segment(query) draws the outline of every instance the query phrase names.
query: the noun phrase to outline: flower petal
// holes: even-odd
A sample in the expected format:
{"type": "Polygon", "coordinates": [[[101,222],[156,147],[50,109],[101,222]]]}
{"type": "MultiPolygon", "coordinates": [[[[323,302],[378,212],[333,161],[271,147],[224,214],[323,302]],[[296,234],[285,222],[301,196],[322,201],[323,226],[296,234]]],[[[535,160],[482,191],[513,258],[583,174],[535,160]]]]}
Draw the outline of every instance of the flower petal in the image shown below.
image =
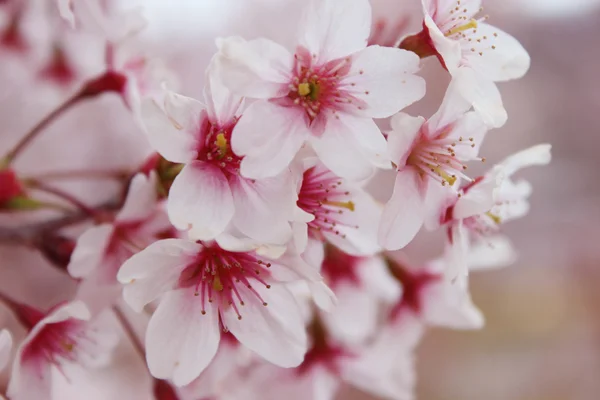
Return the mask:
{"type": "Polygon", "coordinates": [[[260,38],[248,41],[238,37],[216,39],[219,50],[215,59],[215,69],[220,72],[220,76],[224,84],[235,93],[245,97],[266,99],[282,97],[288,94],[293,66],[293,56],[282,46],[268,39],[260,38]]]}
{"type": "Polygon", "coordinates": [[[232,149],[236,154],[245,156],[241,164],[241,171],[243,176],[258,179],[270,177],[277,175],[287,167],[310,134],[304,111],[296,107],[286,108],[267,101],[257,101],[248,107],[234,129],[232,136],[232,149]]]}
{"type": "Polygon", "coordinates": [[[426,120],[422,117],[414,117],[402,112],[400,112],[392,117],[391,122],[392,131],[388,132],[388,151],[393,162],[400,168],[404,167],[407,159],[414,146],[415,141],[419,138],[419,133],[426,120]]]}
{"type": "Polygon", "coordinates": [[[472,246],[467,256],[467,263],[470,271],[488,270],[492,269],[501,268],[513,264],[517,258],[517,254],[511,242],[504,236],[499,235],[491,237],[486,237],[485,242],[478,243],[472,246]]]}
{"type": "Polygon", "coordinates": [[[171,379],[176,386],[183,386],[188,384],[196,378],[209,364],[217,352],[220,339],[220,333],[217,309],[209,304],[205,309],[206,315],[202,314],[203,307],[200,298],[194,295],[194,289],[183,289],[175,291],[168,292],[161,301],[149,323],[146,336],[147,362],[151,373],[154,377],[161,379],[171,379]]]}
{"type": "Polygon", "coordinates": [[[505,177],[503,168],[496,166],[491,173],[488,173],[483,180],[470,187],[457,201],[454,207],[452,215],[454,219],[463,219],[472,216],[482,214],[492,209],[496,201],[500,186],[505,177]]]}
{"type": "Polygon", "coordinates": [[[87,276],[101,264],[105,256],[107,248],[111,239],[114,229],[113,225],[109,224],[103,224],[101,225],[92,227],[85,231],[78,239],[74,250],[71,256],[67,269],[70,275],[75,278],[87,276]]]}
{"type": "Polygon", "coordinates": [[[391,168],[391,163],[387,151],[387,143],[377,125],[369,118],[362,118],[340,113],[338,117],[330,116],[327,120],[325,131],[320,137],[310,136],[310,142],[322,163],[335,174],[341,177],[356,181],[367,179],[374,173],[375,167],[382,168],[391,168]]]}
{"type": "Polygon", "coordinates": [[[138,312],[142,310],[144,306],[168,290],[173,289],[181,273],[193,260],[203,247],[199,244],[191,241],[179,239],[165,239],[153,243],[140,252],[134,255],[121,266],[116,278],[124,285],[123,294],[124,299],[131,308],[138,312]]]}
{"type": "Polygon", "coordinates": [[[547,165],[551,160],[551,144],[539,144],[518,152],[510,156],[500,163],[503,168],[505,176],[509,177],[520,169],[530,166],[541,165],[547,165]]]}
{"type": "Polygon", "coordinates": [[[0,333],[0,371],[4,369],[8,362],[10,358],[13,341],[12,342],[12,337],[10,333],[7,329],[3,329],[0,333]]]}
{"type": "Polygon", "coordinates": [[[367,108],[359,114],[375,118],[386,118],[422,98],[425,93],[425,80],[415,74],[419,71],[419,57],[414,53],[400,49],[388,47],[382,47],[374,45],[367,48],[353,55],[351,67],[348,75],[341,82],[347,92],[366,103],[367,108]]]}
{"type": "Polygon", "coordinates": [[[235,209],[232,194],[227,179],[220,169],[210,164],[199,161],[196,161],[185,166],[174,181],[169,193],[167,208],[169,218],[175,227],[182,230],[190,230],[190,235],[199,240],[211,240],[224,230],[233,217],[235,209]]]}
{"type": "Polygon", "coordinates": [[[298,366],[303,360],[307,347],[307,338],[302,316],[295,299],[289,290],[282,285],[273,284],[269,290],[258,284],[253,287],[268,304],[264,306],[250,290],[241,285],[237,287],[245,303],[239,310],[243,318],[239,321],[236,314],[231,310],[223,313],[225,325],[241,343],[268,361],[281,367],[288,368],[298,366]]]}
{"type": "Polygon", "coordinates": [[[316,56],[315,62],[323,63],[347,56],[366,47],[370,32],[371,24],[371,7],[368,0],[308,0],[299,24],[299,44],[307,49],[316,56]]]}
{"type": "Polygon", "coordinates": [[[212,62],[207,71],[206,85],[204,89],[204,96],[207,106],[207,110],[209,117],[213,122],[222,127],[228,124],[241,112],[241,108],[243,101],[242,97],[231,92],[221,81],[217,71],[215,71],[216,62],[212,62]]]}
{"type": "Polygon", "coordinates": [[[136,173],[130,184],[125,202],[122,208],[116,216],[117,222],[134,221],[142,221],[148,218],[156,212],[157,200],[157,191],[156,187],[157,183],[156,175],[153,170],[148,178],[144,173],[136,173]]]}
{"type": "Polygon", "coordinates": [[[437,326],[442,326],[454,329],[479,329],[483,327],[484,323],[484,319],[482,313],[472,302],[467,286],[457,285],[443,280],[438,283],[425,288],[424,298],[423,316],[428,323],[437,326]]]}
{"type": "Polygon", "coordinates": [[[425,217],[425,211],[424,202],[425,194],[417,171],[410,167],[398,172],[396,179],[393,194],[384,209],[379,230],[379,242],[385,249],[392,250],[397,250],[406,246],[416,235],[423,224],[425,217]]]}

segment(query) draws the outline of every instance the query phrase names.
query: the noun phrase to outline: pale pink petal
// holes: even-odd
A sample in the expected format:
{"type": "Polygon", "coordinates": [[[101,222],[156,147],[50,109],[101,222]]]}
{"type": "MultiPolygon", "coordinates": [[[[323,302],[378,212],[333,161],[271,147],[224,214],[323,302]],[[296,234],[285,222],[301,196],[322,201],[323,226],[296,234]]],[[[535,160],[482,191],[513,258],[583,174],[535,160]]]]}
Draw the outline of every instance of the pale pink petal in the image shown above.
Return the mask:
{"type": "Polygon", "coordinates": [[[374,256],[362,261],[358,269],[358,273],[360,277],[360,281],[365,290],[369,292],[372,296],[376,297],[380,300],[391,304],[399,300],[401,295],[401,288],[397,281],[391,275],[384,259],[379,256],[374,256]]]}
{"type": "Polygon", "coordinates": [[[432,325],[448,327],[454,329],[479,329],[483,327],[484,323],[484,319],[482,313],[473,303],[467,288],[462,285],[456,285],[442,279],[441,281],[425,288],[422,314],[427,323],[432,325]]]}
{"type": "Polygon", "coordinates": [[[63,18],[70,24],[71,28],[75,29],[75,16],[72,9],[73,5],[73,0],[57,0],[58,9],[61,16],[63,18]]]}
{"type": "Polygon", "coordinates": [[[403,168],[414,146],[415,141],[419,138],[419,133],[426,120],[422,117],[414,117],[402,112],[400,112],[391,118],[391,124],[392,130],[388,134],[388,151],[393,163],[399,168],[403,168]]]}
{"type": "Polygon", "coordinates": [[[323,63],[347,56],[366,47],[371,27],[371,8],[368,0],[309,0],[300,19],[298,39],[300,45],[306,48],[316,58],[316,63],[323,63]]]}
{"type": "Polygon", "coordinates": [[[486,237],[485,241],[472,245],[467,256],[467,263],[470,271],[488,270],[500,268],[513,264],[517,258],[517,254],[511,242],[505,236],[497,235],[498,236],[486,237]]]}
{"type": "Polygon", "coordinates": [[[263,243],[276,244],[286,244],[292,236],[292,229],[289,222],[293,217],[293,211],[296,205],[297,196],[289,172],[284,172],[275,177],[256,180],[252,180],[240,177],[229,180],[236,210],[231,223],[244,234],[263,243]]]}
{"type": "Polygon", "coordinates": [[[260,38],[248,41],[238,37],[216,39],[219,51],[215,59],[215,69],[219,72],[223,83],[231,90],[237,94],[246,97],[267,99],[281,97],[287,95],[293,67],[293,55],[280,45],[268,39],[260,38]]]}
{"type": "Polygon", "coordinates": [[[406,168],[398,173],[396,179],[393,194],[384,209],[379,230],[379,241],[380,245],[389,250],[396,250],[405,247],[416,235],[423,224],[426,212],[424,201],[425,195],[423,185],[417,171],[412,168],[406,168]]]}
{"type": "Polygon", "coordinates": [[[437,132],[458,120],[461,117],[472,107],[472,101],[464,96],[460,86],[464,84],[463,79],[467,78],[459,73],[457,77],[453,77],[447,89],[443,100],[437,112],[428,120],[427,124],[429,132],[437,132]]]}
{"type": "Polygon", "coordinates": [[[270,177],[277,175],[289,165],[298,151],[310,134],[304,111],[296,107],[283,107],[267,101],[257,101],[248,107],[234,129],[232,136],[232,149],[237,154],[245,156],[241,164],[241,171],[243,176],[258,179],[270,177]]]}
{"type": "Polygon", "coordinates": [[[206,85],[204,89],[204,96],[207,106],[207,111],[209,116],[212,121],[220,126],[224,126],[231,122],[240,113],[243,100],[241,96],[233,94],[221,81],[217,71],[214,70],[216,63],[212,62],[208,70],[206,81],[206,85]]]}
{"type": "Polygon", "coordinates": [[[50,364],[37,362],[33,360],[22,360],[22,354],[23,344],[17,352],[15,361],[13,365],[11,376],[7,390],[7,395],[9,399],[20,400],[32,400],[49,399],[52,395],[52,373],[50,364]]]}
{"type": "Polygon", "coordinates": [[[466,113],[456,120],[452,128],[451,136],[460,139],[461,136],[464,140],[468,140],[472,142],[470,146],[456,146],[454,152],[458,160],[467,161],[478,159],[478,154],[481,146],[488,131],[488,127],[481,117],[479,113],[472,111],[466,113]]]}
{"type": "Polygon", "coordinates": [[[500,186],[505,177],[504,169],[497,166],[481,181],[475,184],[466,191],[457,201],[454,207],[452,215],[454,219],[462,219],[490,211],[496,202],[500,186]]]}
{"type": "Polygon", "coordinates": [[[378,310],[379,308],[379,299],[363,288],[354,284],[344,282],[335,286],[335,293],[338,301],[336,306],[323,320],[331,334],[337,339],[349,345],[362,343],[375,332],[379,318],[378,310]]]}
{"type": "Polygon", "coordinates": [[[444,67],[452,74],[460,65],[462,57],[461,45],[459,41],[454,40],[447,38],[430,16],[427,11],[425,11],[424,20],[424,25],[427,29],[434,48],[442,56],[444,67]]]}
{"type": "Polygon", "coordinates": [[[153,170],[149,177],[142,173],[137,173],[131,181],[125,203],[116,217],[116,221],[120,222],[131,221],[142,221],[148,218],[156,212],[157,200],[157,180],[155,172],[153,170]]]}
{"type": "Polygon", "coordinates": [[[375,46],[370,46],[352,56],[351,68],[348,75],[341,82],[347,92],[366,103],[367,108],[359,113],[374,118],[383,118],[388,117],[420,99],[425,95],[425,80],[414,74],[419,71],[419,57],[414,53],[396,48],[375,46]]]}
{"type": "Polygon", "coordinates": [[[151,146],[167,160],[178,163],[186,163],[195,159],[197,155],[196,135],[198,131],[203,107],[192,99],[174,95],[167,92],[165,96],[165,104],[161,107],[153,98],[147,98],[142,101],[140,110],[141,120],[151,146]],[[179,105],[192,115],[184,116],[182,111],[176,111],[179,105]],[[169,115],[170,111],[176,115],[169,115]]]}
{"type": "Polygon", "coordinates": [[[13,341],[12,342],[12,337],[10,333],[7,329],[3,329],[0,333],[0,371],[4,369],[8,362],[10,358],[13,341]]]}
{"type": "Polygon", "coordinates": [[[480,21],[477,25],[477,33],[472,36],[482,39],[481,41],[463,42],[463,52],[465,59],[465,64],[475,70],[487,79],[494,81],[504,81],[521,78],[528,70],[530,66],[530,58],[528,53],[516,39],[507,33],[493,26],[480,21]],[[470,50],[475,47],[475,51],[470,50]]]}
{"type": "Polygon", "coordinates": [[[333,291],[326,285],[324,281],[320,281],[318,282],[307,282],[312,298],[316,305],[322,310],[328,313],[332,312],[336,307],[338,302],[337,297],[333,291]]]}
{"type": "Polygon", "coordinates": [[[467,231],[466,233],[461,219],[451,226],[450,230],[451,241],[447,242],[445,253],[446,251],[447,267],[445,274],[447,280],[461,284],[465,282],[469,272],[468,271],[467,259],[469,251],[469,245],[467,231]]]}
{"type": "Polygon", "coordinates": [[[518,152],[510,156],[500,163],[503,168],[505,175],[509,177],[520,169],[530,166],[543,165],[547,165],[551,160],[551,144],[539,144],[518,152]]]}
{"type": "Polygon", "coordinates": [[[220,169],[210,164],[199,161],[196,161],[185,166],[174,181],[169,193],[167,204],[168,215],[173,225],[182,230],[189,230],[191,235],[197,240],[211,240],[224,230],[232,219],[235,210],[232,194],[227,179],[220,169]]]}
{"type": "Polygon", "coordinates": [[[153,243],[140,252],[134,255],[121,266],[116,278],[124,285],[123,294],[124,299],[131,308],[138,312],[146,305],[163,293],[174,288],[181,272],[191,263],[202,248],[200,244],[191,241],[179,239],[165,239],[153,243]]]}
{"type": "Polygon", "coordinates": [[[202,306],[201,298],[194,295],[194,288],[169,292],[164,296],[149,323],[146,335],[146,346],[148,366],[152,375],[160,379],[171,379],[176,386],[184,386],[194,380],[211,362],[217,351],[220,339],[220,334],[218,314],[216,307],[207,303],[206,307],[202,306]],[[202,315],[202,309],[207,313],[202,315]]]}
{"type": "Polygon", "coordinates": [[[453,72],[453,85],[463,98],[472,104],[474,110],[478,112],[487,125],[491,127],[496,128],[503,126],[507,119],[507,114],[503,104],[501,96],[494,82],[468,67],[462,67],[453,72]]]}
{"type": "Polygon", "coordinates": [[[92,227],[85,231],[78,239],[74,250],[71,256],[67,269],[70,275],[76,278],[87,276],[101,264],[106,254],[106,250],[111,239],[114,229],[113,225],[109,224],[103,224],[101,225],[92,227]]]}
{"type": "Polygon", "coordinates": [[[341,177],[356,181],[367,179],[375,173],[375,168],[391,168],[391,163],[387,151],[387,143],[381,132],[372,119],[362,118],[340,113],[338,117],[330,116],[327,121],[325,132],[319,137],[313,136],[309,139],[313,148],[324,165],[335,174],[341,177]]]}
{"type": "Polygon", "coordinates": [[[224,323],[236,338],[245,346],[270,362],[284,368],[297,367],[303,360],[307,347],[307,338],[302,316],[298,305],[292,293],[282,285],[273,284],[269,290],[260,285],[254,285],[254,288],[268,305],[264,306],[250,290],[241,285],[237,287],[245,302],[244,306],[239,308],[243,319],[238,319],[237,314],[230,310],[224,313],[224,323]]]}

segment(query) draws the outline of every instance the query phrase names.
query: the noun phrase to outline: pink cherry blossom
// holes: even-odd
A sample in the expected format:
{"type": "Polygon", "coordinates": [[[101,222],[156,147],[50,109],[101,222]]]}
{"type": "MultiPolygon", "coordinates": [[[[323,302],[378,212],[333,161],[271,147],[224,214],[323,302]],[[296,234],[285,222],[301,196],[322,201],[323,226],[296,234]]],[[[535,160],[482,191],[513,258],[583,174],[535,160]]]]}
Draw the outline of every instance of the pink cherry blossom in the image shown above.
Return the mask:
{"type": "Polygon", "coordinates": [[[371,255],[380,250],[377,240],[377,231],[381,214],[381,208],[370,195],[359,186],[339,177],[314,158],[307,158],[301,163],[298,173],[298,198],[297,205],[302,212],[305,218],[298,218],[308,222],[295,222],[295,238],[300,251],[304,248],[307,239],[322,242],[329,242],[349,253],[359,255],[371,255]]]}
{"type": "MultiPolygon", "coordinates": [[[[85,279],[79,293],[85,297],[92,296],[94,291],[105,289],[109,292],[114,292],[112,298],[119,294],[120,290],[116,277],[119,268],[129,257],[157,239],[170,231],[171,227],[164,213],[157,202],[157,181],[154,172],[149,177],[139,172],[131,181],[128,194],[123,207],[112,222],[106,222],[90,228],[79,237],[67,268],[72,277],[85,279]]],[[[109,295],[106,300],[110,300],[109,295]]]]}
{"type": "Polygon", "coordinates": [[[414,238],[424,222],[437,218],[443,202],[448,193],[456,192],[456,182],[462,179],[470,180],[465,174],[466,162],[474,160],[483,160],[477,155],[488,128],[477,111],[469,111],[472,105],[456,88],[456,83],[451,83],[440,108],[429,120],[400,113],[394,116],[391,121],[392,129],[388,136],[389,149],[398,170],[393,193],[383,212],[379,233],[380,244],[386,249],[393,250],[403,248],[414,238]]]}
{"type": "Polygon", "coordinates": [[[90,321],[91,315],[85,304],[79,301],[75,301],[57,307],[46,315],[33,309],[28,313],[31,321],[35,323],[28,335],[21,343],[17,349],[7,393],[9,398],[17,400],[35,400],[51,398],[52,389],[56,379],[61,375],[68,379],[71,368],[94,368],[104,366],[109,362],[112,348],[117,344],[118,336],[114,333],[105,329],[97,321],[90,321]]]}
{"type": "Polygon", "coordinates": [[[119,280],[125,284],[124,298],[133,309],[140,311],[144,305],[163,295],[159,305],[150,322],[146,336],[147,360],[151,372],[156,378],[172,379],[176,386],[187,385],[204,370],[215,356],[221,336],[221,331],[229,331],[245,346],[272,363],[284,367],[293,367],[302,362],[306,348],[306,335],[300,310],[293,295],[281,282],[309,280],[318,281],[322,279],[315,269],[298,259],[293,263],[284,263],[261,256],[254,247],[227,249],[220,242],[194,242],[177,239],[168,239],[154,243],[127,261],[119,272],[119,280]]]}
{"type": "MultiPolygon", "coordinates": [[[[452,280],[459,276],[466,276],[467,272],[466,264],[471,240],[487,242],[492,248],[498,240],[497,236],[503,223],[524,216],[529,211],[529,205],[527,200],[531,193],[531,185],[526,181],[522,180],[514,182],[510,179],[513,174],[523,168],[536,165],[547,165],[551,159],[551,146],[547,144],[540,144],[513,154],[500,163],[484,176],[478,178],[463,188],[441,217],[443,223],[447,224],[449,242],[448,243],[452,269],[447,270],[448,275],[452,280]]],[[[503,252],[512,252],[509,248],[503,252]]]]}
{"type": "Polygon", "coordinates": [[[234,131],[231,144],[236,153],[245,156],[241,164],[242,175],[255,178],[271,176],[283,170],[306,142],[310,143],[322,162],[338,176],[359,180],[369,177],[375,167],[390,168],[384,138],[372,119],[387,117],[421,98],[425,92],[424,81],[415,75],[419,67],[418,56],[399,49],[367,46],[371,22],[371,9],[368,0],[310,0],[307,4],[301,17],[294,54],[278,44],[266,39],[244,40],[240,38],[220,39],[216,66],[226,86],[243,96],[260,99],[249,106],[234,131]]]}
{"type": "Polygon", "coordinates": [[[293,219],[296,197],[289,171],[267,179],[255,180],[242,177],[238,171],[242,158],[231,150],[231,134],[241,112],[242,98],[233,95],[212,76],[208,76],[205,91],[206,106],[193,99],[170,92],[165,94],[164,104],[160,105],[153,101],[146,101],[142,107],[142,114],[150,142],[155,149],[169,161],[186,164],[174,181],[169,193],[167,208],[170,220],[178,229],[187,230],[195,238],[203,240],[214,239],[231,225],[245,235],[265,243],[284,244],[291,238],[292,232],[289,222],[293,219]]]}

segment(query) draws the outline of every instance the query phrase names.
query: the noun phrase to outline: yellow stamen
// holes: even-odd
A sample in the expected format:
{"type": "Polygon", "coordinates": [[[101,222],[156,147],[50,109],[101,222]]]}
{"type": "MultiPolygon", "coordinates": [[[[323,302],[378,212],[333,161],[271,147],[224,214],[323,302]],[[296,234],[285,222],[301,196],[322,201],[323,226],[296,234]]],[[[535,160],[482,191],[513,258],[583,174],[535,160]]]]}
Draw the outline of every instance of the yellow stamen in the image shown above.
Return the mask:
{"type": "Polygon", "coordinates": [[[448,175],[444,170],[439,167],[435,166],[431,166],[431,169],[440,176],[443,180],[442,184],[444,184],[444,182],[447,182],[451,187],[456,181],[456,176],[452,175],[448,175]]]}
{"type": "Polygon", "coordinates": [[[477,21],[473,19],[472,19],[464,25],[458,26],[448,31],[445,35],[446,36],[450,36],[464,31],[472,28],[475,29],[477,28],[477,21]]]}
{"type": "Polygon", "coordinates": [[[218,275],[216,275],[213,279],[213,289],[220,292],[221,291],[223,290],[223,286],[218,275]]]}
{"type": "Polygon", "coordinates": [[[345,208],[351,211],[355,211],[355,204],[351,201],[344,202],[328,201],[324,201],[323,204],[325,204],[338,207],[345,208]]]}
{"type": "Polygon", "coordinates": [[[301,96],[307,96],[311,91],[310,84],[308,83],[302,83],[298,85],[298,94],[301,96]]]}
{"type": "Polygon", "coordinates": [[[216,147],[218,148],[219,158],[223,158],[226,155],[228,147],[228,143],[226,138],[225,137],[224,133],[219,133],[216,137],[216,147]]]}
{"type": "Polygon", "coordinates": [[[490,212],[487,212],[486,215],[492,219],[497,225],[500,225],[501,223],[502,222],[500,217],[490,212]]]}
{"type": "Polygon", "coordinates": [[[73,351],[74,347],[74,344],[66,342],[61,342],[61,346],[67,351],[69,352],[73,351]]]}

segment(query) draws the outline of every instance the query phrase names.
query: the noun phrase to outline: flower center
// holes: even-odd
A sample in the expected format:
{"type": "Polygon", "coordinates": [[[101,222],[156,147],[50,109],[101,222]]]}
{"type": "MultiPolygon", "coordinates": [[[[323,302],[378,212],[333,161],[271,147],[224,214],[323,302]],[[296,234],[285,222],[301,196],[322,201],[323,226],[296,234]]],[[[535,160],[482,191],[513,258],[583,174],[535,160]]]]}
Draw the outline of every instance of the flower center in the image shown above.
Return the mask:
{"type": "MultiPolygon", "coordinates": [[[[342,188],[342,181],[330,171],[323,167],[319,166],[315,166],[305,171],[301,188],[299,194],[297,205],[306,212],[315,216],[314,220],[308,223],[309,231],[309,235],[313,238],[324,241],[323,233],[328,233],[340,235],[338,225],[345,226],[349,226],[344,220],[345,214],[355,210],[355,204],[351,199],[350,192],[342,188]]],[[[341,234],[341,238],[345,238],[346,234],[341,234]]]]}
{"type": "Polygon", "coordinates": [[[202,303],[202,314],[205,314],[206,303],[215,303],[221,312],[230,306],[241,321],[242,317],[238,306],[245,306],[244,299],[239,289],[244,285],[266,307],[267,304],[253,287],[252,283],[259,283],[269,289],[270,285],[265,281],[270,275],[271,263],[266,263],[250,253],[240,253],[225,251],[216,245],[206,246],[193,262],[185,268],[179,279],[180,287],[195,287],[195,296],[199,296],[202,303]]]}
{"type": "MultiPolygon", "coordinates": [[[[443,186],[447,184],[452,187],[459,177],[471,182],[471,179],[463,172],[468,168],[461,161],[456,153],[469,147],[474,148],[476,145],[473,137],[466,139],[460,137],[457,139],[447,137],[452,128],[445,130],[439,135],[435,139],[422,141],[413,149],[407,160],[406,164],[418,168],[422,176],[428,176],[436,180],[440,181],[443,186]]],[[[485,158],[475,158],[484,162],[485,158]]]]}
{"type": "Polygon", "coordinates": [[[235,123],[223,128],[213,125],[206,119],[203,129],[207,133],[204,137],[204,143],[201,143],[198,159],[212,164],[223,170],[227,175],[239,175],[239,170],[241,161],[241,157],[239,157],[233,153],[230,143],[233,127],[235,123]]]}
{"type": "Polygon", "coordinates": [[[64,362],[76,362],[78,358],[78,353],[80,349],[78,345],[79,341],[88,339],[83,328],[83,322],[69,320],[67,321],[46,325],[30,343],[26,348],[23,357],[28,358],[43,359],[45,362],[59,366],[64,362]]]}

